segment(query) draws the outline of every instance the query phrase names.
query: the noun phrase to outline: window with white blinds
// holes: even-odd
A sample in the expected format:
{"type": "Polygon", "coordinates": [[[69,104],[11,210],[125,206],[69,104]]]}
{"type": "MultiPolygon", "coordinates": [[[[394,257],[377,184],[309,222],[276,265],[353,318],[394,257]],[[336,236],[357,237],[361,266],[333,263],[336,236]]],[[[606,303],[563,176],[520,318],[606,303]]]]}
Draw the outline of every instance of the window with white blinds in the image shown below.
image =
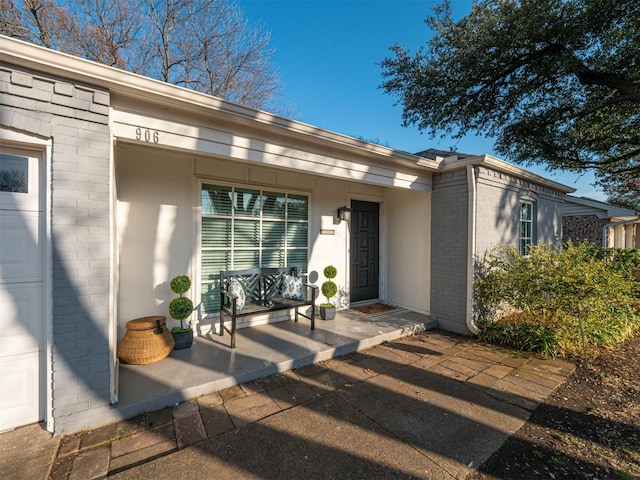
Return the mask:
{"type": "Polygon", "coordinates": [[[520,224],[519,247],[520,254],[524,256],[529,255],[529,249],[533,242],[534,227],[533,214],[534,205],[530,202],[521,202],[520,207],[520,224]]]}
{"type": "Polygon", "coordinates": [[[219,271],[224,270],[232,270],[259,267],[275,267],[296,266],[299,272],[307,272],[308,244],[308,196],[262,190],[207,184],[203,184],[201,192],[201,281],[202,303],[205,314],[219,312],[219,271]]]}

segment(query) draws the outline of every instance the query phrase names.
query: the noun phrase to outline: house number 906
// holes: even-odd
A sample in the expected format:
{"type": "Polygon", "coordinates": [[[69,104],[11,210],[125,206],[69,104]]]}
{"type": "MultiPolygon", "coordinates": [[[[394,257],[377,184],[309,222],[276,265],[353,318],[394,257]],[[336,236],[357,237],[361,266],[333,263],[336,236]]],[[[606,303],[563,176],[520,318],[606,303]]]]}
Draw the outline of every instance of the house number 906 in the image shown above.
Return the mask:
{"type": "Polygon", "coordinates": [[[159,131],[152,131],[148,129],[143,129],[139,127],[136,130],[136,140],[148,142],[159,143],[159,131]]]}

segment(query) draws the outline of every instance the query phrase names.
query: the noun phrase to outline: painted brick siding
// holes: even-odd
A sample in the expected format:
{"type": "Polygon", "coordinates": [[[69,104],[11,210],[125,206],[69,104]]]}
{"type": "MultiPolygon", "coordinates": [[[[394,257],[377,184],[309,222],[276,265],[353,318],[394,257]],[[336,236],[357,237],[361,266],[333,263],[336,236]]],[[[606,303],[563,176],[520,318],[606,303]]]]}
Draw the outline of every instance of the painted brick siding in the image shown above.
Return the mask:
{"type": "Polygon", "coordinates": [[[602,227],[607,224],[608,220],[599,218],[595,215],[581,215],[579,216],[567,216],[563,217],[563,243],[571,240],[575,243],[579,243],[586,240],[596,246],[602,246],[602,227]]]}
{"type": "Polygon", "coordinates": [[[13,67],[3,63],[0,67],[0,123],[6,128],[52,140],[52,163],[45,165],[51,174],[51,195],[50,199],[52,270],[52,333],[53,343],[50,361],[52,366],[52,414],[55,421],[55,432],[72,431],[101,423],[101,416],[109,407],[109,366],[108,331],[110,308],[110,267],[111,263],[110,230],[110,166],[109,93],[87,85],[72,84],[50,76],[13,67]]]}
{"type": "MultiPolygon", "coordinates": [[[[469,195],[466,168],[440,174],[434,174],[432,198],[432,226],[431,315],[442,328],[463,333],[469,333],[466,323],[466,285],[468,245],[467,241],[468,231],[467,227],[469,195]]],[[[478,165],[474,170],[476,177],[476,205],[475,256],[482,257],[486,251],[499,244],[519,245],[519,210],[521,200],[531,200],[534,204],[536,242],[554,242],[561,237],[563,193],[528,181],[478,165]]]]}
{"type": "Polygon", "coordinates": [[[431,316],[442,328],[463,333],[468,333],[465,320],[466,314],[466,292],[467,246],[468,192],[466,172],[462,170],[449,173],[437,174],[433,175],[432,214],[431,294],[431,316]]]}
{"type": "Polygon", "coordinates": [[[518,246],[519,240],[520,214],[519,209],[521,200],[530,200],[534,205],[534,242],[539,243],[554,243],[559,240],[562,234],[562,205],[564,201],[564,194],[549,188],[500,172],[483,167],[477,167],[476,248],[476,255],[482,257],[486,251],[499,244],[518,246]]]}

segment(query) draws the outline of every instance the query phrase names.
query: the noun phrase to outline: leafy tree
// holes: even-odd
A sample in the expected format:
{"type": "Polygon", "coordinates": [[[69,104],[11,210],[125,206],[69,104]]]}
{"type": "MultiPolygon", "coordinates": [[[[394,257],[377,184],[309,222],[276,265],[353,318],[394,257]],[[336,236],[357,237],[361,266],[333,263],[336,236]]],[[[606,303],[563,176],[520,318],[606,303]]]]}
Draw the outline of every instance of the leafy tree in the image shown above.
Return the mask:
{"type": "Polygon", "coordinates": [[[246,22],[238,8],[225,0],[142,0],[135,2],[128,0],[0,0],[0,33],[33,43],[213,95],[253,108],[271,108],[287,115],[286,107],[274,104],[279,96],[281,86],[277,71],[271,62],[274,51],[269,47],[270,35],[261,27],[252,27],[246,22]]]}
{"type": "Polygon", "coordinates": [[[604,191],[608,194],[608,201],[616,205],[640,211],[640,175],[630,172],[626,172],[618,175],[609,182],[603,182],[604,191]]]}
{"type": "Polygon", "coordinates": [[[383,61],[383,89],[398,98],[403,107],[403,125],[414,124],[434,136],[440,131],[460,137],[472,131],[496,138],[496,151],[521,164],[544,163],[551,169],[559,168],[577,172],[594,169],[600,182],[611,192],[623,190],[632,196],[640,194],[640,4],[637,0],[478,0],[468,15],[455,22],[448,1],[435,8],[435,15],[427,20],[434,34],[426,46],[413,55],[400,45],[391,46],[393,56],[383,61]]]}

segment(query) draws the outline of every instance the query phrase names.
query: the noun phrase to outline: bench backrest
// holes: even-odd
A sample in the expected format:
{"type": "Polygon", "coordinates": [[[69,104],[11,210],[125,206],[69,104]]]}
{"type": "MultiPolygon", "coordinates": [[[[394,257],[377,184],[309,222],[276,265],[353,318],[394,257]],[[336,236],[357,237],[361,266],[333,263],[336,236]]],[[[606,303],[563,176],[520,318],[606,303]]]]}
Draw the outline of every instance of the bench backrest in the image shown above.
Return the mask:
{"type": "Polygon", "coordinates": [[[234,277],[240,282],[243,287],[247,301],[253,301],[264,302],[279,294],[281,287],[284,274],[297,276],[297,267],[293,266],[292,267],[272,268],[256,268],[240,270],[224,271],[220,271],[220,286],[221,290],[227,289],[229,280],[234,277]]]}

